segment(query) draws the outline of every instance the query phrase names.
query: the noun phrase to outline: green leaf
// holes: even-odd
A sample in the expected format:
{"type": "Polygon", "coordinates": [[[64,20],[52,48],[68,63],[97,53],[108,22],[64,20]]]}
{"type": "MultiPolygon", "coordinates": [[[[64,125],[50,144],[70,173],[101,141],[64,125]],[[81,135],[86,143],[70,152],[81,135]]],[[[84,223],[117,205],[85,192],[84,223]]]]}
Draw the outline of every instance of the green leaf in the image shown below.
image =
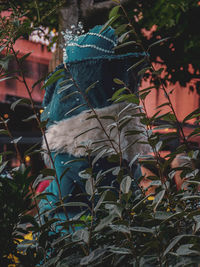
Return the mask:
{"type": "Polygon", "coordinates": [[[155,203],[154,212],[155,212],[158,206],[162,200],[164,196],[166,191],[165,190],[161,190],[158,194],[156,194],[152,204],[153,206],[155,203]]]}
{"type": "Polygon", "coordinates": [[[140,65],[140,64],[146,60],[146,57],[143,58],[139,61],[137,62],[127,69],[127,71],[129,71],[135,68],[140,65]]]}
{"type": "Polygon", "coordinates": [[[2,173],[2,172],[8,163],[8,161],[4,162],[0,165],[0,173],[2,173]]]}
{"type": "Polygon", "coordinates": [[[111,99],[112,99],[113,102],[115,100],[118,99],[119,95],[126,90],[126,87],[125,87],[118,89],[113,95],[111,99]]]}
{"type": "Polygon", "coordinates": [[[72,240],[75,241],[84,241],[86,243],[90,242],[89,241],[89,233],[87,229],[79,229],[75,231],[72,236],[72,240]]]}
{"type": "Polygon", "coordinates": [[[11,143],[16,144],[22,139],[22,136],[21,136],[17,138],[16,138],[11,141],[11,143]]]}
{"type": "Polygon", "coordinates": [[[92,177],[91,177],[87,179],[85,186],[86,193],[91,196],[93,195],[94,191],[94,187],[93,182],[94,182],[92,177]]]}
{"type": "Polygon", "coordinates": [[[30,100],[25,98],[20,98],[22,99],[19,99],[11,104],[10,108],[12,108],[10,109],[14,111],[16,106],[20,104],[26,104],[30,105],[31,103],[31,101],[30,100]]]}
{"type": "Polygon", "coordinates": [[[18,58],[19,62],[21,63],[33,52],[30,52],[24,55],[20,58],[18,58]]]}
{"type": "Polygon", "coordinates": [[[73,112],[81,107],[86,106],[88,105],[85,104],[81,104],[77,106],[70,110],[66,113],[65,114],[64,116],[66,116],[73,112]]]}
{"type": "Polygon", "coordinates": [[[198,108],[186,116],[183,120],[183,124],[184,123],[189,120],[196,117],[199,117],[200,113],[200,108],[198,108]]]}
{"type": "Polygon", "coordinates": [[[12,55],[7,55],[7,56],[1,59],[0,60],[0,64],[5,71],[9,70],[8,69],[9,64],[10,60],[14,58],[14,56],[12,55]]]}
{"type": "Polygon", "coordinates": [[[179,236],[175,236],[172,241],[167,247],[164,252],[163,256],[166,256],[182,238],[187,237],[191,237],[195,235],[177,235],[179,236]]]}
{"type": "Polygon", "coordinates": [[[101,195],[101,196],[98,201],[94,209],[94,212],[97,212],[102,203],[103,203],[104,199],[105,198],[108,191],[104,191],[101,195]]]}
{"type": "Polygon", "coordinates": [[[140,94],[140,99],[145,100],[145,99],[151,91],[148,91],[142,94],[140,94]]]}
{"type": "Polygon", "coordinates": [[[138,45],[136,41],[128,41],[130,42],[126,42],[114,47],[114,50],[120,49],[127,46],[132,45],[138,45]]]}
{"type": "Polygon", "coordinates": [[[97,81],[95,82],[88,87],[85,91],[86,94],[88,94],[90,90],[94,88],[97,83],[99,83],[99,81],[97,81]]]}
{"type": "Polygon", "coordinates": [[[129,191],[131,186],[132,180],[130,176],[126,176],[122,181],[120,185],[120,190],[121,188],[122,193],[127,194],[128,194],[129,191]]]}
{"type": "Polygon", "coordinates": [[[72,92],[67,95],[66,94],[63,98],[62,97],[60,101],[64,102],[65,101],[69,98],[75,95],[76,94],[80,94],[79,91],[74,91],[72,92]]]}
{"type": "Polygon", "coordinates": [[[155,232],[151,229],[146,227],[141,227],[137,226],[135,227],[130,227],[130,230],[136,232],[147,233],[151,233],[152,234],[155,232]]]}
{"type": "Polygon", "coordinates": [[[100,34],[110,26],[112,25],[112,23],[116,21],[120,16],[121,15],[116,15],[112,17],[103,25],[103,26],[100,32],[98,33],[100,34]]]}
{"type": "Polygon", "coordinates": [[[112,213],[110,214],[102,219],[101,219],[99,224],[96,226],[95,231],[99,231],[106,227],[111,223],[112,223],[113,220],[117,217],[118,217],[117,214],[114,214],[112,213]]]}
{"type": "Polygon", "coordinates": [[[129,26],[127,24],[123,24],[121,25],[115,29],[115,33],[116,35],[120,35],[121,33],[125,31],[125,29],[129,26]]]}
{"type": "Polygon", "coordinates": [[[92,162],[93,167],[94,165],[98,160],[104,156],[105,156],[106,153],[108,149],[107,148],[102,150],[95,156],[95,157],[92,162]]]}
{"type": "Polygon", "coordinates": [[[141,76],[145,74],[147,70],[151,70],[153,68],[149,67],[146,67],[142,69],[138,72],[139,77],[141,74],[141,76]]]}
{"type": "Polygon", "coordinates": [[[159,70],[156,70],[151,73],[158,76],[164,71],[164,68],[160,68],[159,70]]]}
{"type": "Polygon", "coordinates": [[[104,254],[108,252],[107,248],[98,248],[96,249],[91,252],[90,253],[89,255],[82,258],[80,262],[80,266],[90,266],[88,265],[94,262],[98,262],[97,260],[100,258],[102,258],[104,254]]]}
{"type": "Polygon", "coordinates": [[[59,74],[65,71],[63,70],[65,69],[60,69],[54,73],[53,74],[41,88],[42,89],[47,88],[45,87],[49,86],[57,81],[61,78],[65,77],[65,76],[64,74],[60,75],[59,74]]]}
{"type": "Polygon", "coordinates": [[[116,16],[117,15],[120,8],[119,4],[118,6],[113,7],[110,12],[109,15],[109,19],[111,19],[111,18],[116,16]]]}
{"type": "Polygon", "coordinates": [[[42,77],[38,80],[32,85],[32,88],[36,88],[34,87],[36,86],[41,83],[41,82],[45,80],[46,76],[46,75],[42,77]]]}
{"type": "Polygon", "coordinates": [[[66,90],[67,90],[73,86],[74,86],[74,83],[69,83],[71,84],[68,84],[59,88],[57,92],[57,94],[59,94],[66,90]]]}
{"type": "Polygon", "coordinates": [[[2,82],[6,80],[12,79],[16,79],[16,77],[14,76],[10,76],[12,77],[7,77],[0,79],[0,82],[2,82]]]}
{"type": "Polygon", "coordinates": [[[9,132],[7,130],[1,129],[0,130],[0,135],[8,135],[9,137],[9,132]]]}
{"type": "Polygon", "coordinates": [[[170,37],[166,37],[166,38],[161,39],[151,44],[148,48],[148,50],[157,45],[170,39],[170,37]]]}
{"type": "Polygon", "coordinates": [[[121,43],[128,37],[130,33],[134,33],[134,31],[132,30],[127,31],[129,32],[124,33],[118,38],[118,42],[121,43]]]}
{"type": "Polygon", "coordinates": [[[36,115],[37,114],[34,114],[32,115],[27,118],[22,120],[23,122],[27,122],[37,118],[36,115]]]}
{"type": "MultiPolygon", "coordinates": [[[[132,254],[131,250],[127,248],[119,247],[118,247],[113,246],[109,248],[109,251],[115,254],[130,255],[132,254]]],[[[119,232],[123,232],[121,231],[119,230],[119,232]]]]}
{"type": "Polygon", "coordinates": [[[117,78],[114,78],[113,80],[116,84],[123,85],[124,85],[124,82],[121,80],[117,78]]]}
{"type": "Polygon", "coordinates": [[[83,132],[82,132],[73,138],[75,139],[79,137],[84,134],[94,130],[99,129],[99,127],[92,127],[94,128],[89,128],[91,129],[86,130],[83,132]]]}

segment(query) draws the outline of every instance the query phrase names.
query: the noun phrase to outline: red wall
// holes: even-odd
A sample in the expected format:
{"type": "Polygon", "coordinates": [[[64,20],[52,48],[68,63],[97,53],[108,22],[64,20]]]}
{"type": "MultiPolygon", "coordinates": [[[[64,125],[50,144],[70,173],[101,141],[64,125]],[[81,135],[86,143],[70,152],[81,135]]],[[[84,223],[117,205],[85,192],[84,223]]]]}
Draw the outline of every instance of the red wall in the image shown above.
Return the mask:
{"type": "MultiPolygon", "coordinates": [[[[28,73],[26,76],[27,84],[31,90],[33,84],[40,78],[42,77],[45,72],[48,72],[48,67],[50,59],[51,59],[52,53],[48,51],[46,46],[23,39],[18,39],[14,47],[15,51],[19,51],[19,57],[20,57],[30,52],[32,52],[30,56],[26,60],[24,64],[24,68],[28,73]]],[[[15,96],[28,98],[28,94],[24,84],[17,80],[8,80],[0,83],[0,102],[5,102],[6,94],[15,96]]],[[[37,102],[41,102],[43,97],[44,92],[40,90],[41,84],[33,88],[32,95],[33,99],[37,102]]],[[[10,63],[10,68],[15,67],[12,64],[16,65],[14,61],[10,63]]],[[[17,69],[17,66],[14,68],[17,69]]]]}

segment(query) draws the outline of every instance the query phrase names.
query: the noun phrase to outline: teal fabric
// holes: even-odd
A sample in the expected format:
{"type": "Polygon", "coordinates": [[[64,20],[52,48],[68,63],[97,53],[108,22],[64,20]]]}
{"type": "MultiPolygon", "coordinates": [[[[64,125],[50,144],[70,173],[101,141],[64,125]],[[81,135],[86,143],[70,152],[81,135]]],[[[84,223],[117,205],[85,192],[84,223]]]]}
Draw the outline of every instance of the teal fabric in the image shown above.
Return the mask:
{"type": "Polygon", "coordinates": [[[63,72],[59,74],[64,76],[49,86],[47,86],[43,102],[44,110],[41,117],[41,121],[49,119],[47,126],[64,119],[66,119],[79,114],[83,111],[89,109],[82,95],[78,93],[76,93],[70,96],[71,92],[72,93],[78,90],[71,82],[71,86],[59,93],[63,81],[69,79],[71,75],[77,83],[82,92],[85,93],[86,89],[92,84],[97,81],[99,82],[86,95],[93,108],[102,108],[111,105],[111,101],[110,100],[115,91],[119,89],[121,86],[114,83],[113,79],[116,78],[123,80],[131,90],[135,93],[137,92],[139,81],[140,83],[140,77],[137,73],[145,64],[140,65],[132,71],[127,71],[128,68],[141,59],[142,54],[135,53],[131,53],[126,55],[118,55],[111,58],[105,57],[93,59],[92,60],[88,59],[81,61],[72,62],[67,65],[71,74],[66,70],[64,68],[63,64],[59,65],[51,75],[62,68],[63,72]],[[68,113],[71,110],[80,105],[83,105],[76,109],[72,112],[68,113]]]}
{"type": "Polygon", "coordinates": [[[105,55],[109,56],[113,53],[114,53],[113,49],[114,47],[117,43],[117,39],[114,31],[115,30],[110,27],[109,27],[101,33],[102,25],[97,25],[87,33],[78,37],[71,41],[69,43],[66,48],[67,58],[66,62],[69,63],[69,62],[73,62],[78,60],[80,61],[91,58],[100,57],[104,56],[105,55]]]}

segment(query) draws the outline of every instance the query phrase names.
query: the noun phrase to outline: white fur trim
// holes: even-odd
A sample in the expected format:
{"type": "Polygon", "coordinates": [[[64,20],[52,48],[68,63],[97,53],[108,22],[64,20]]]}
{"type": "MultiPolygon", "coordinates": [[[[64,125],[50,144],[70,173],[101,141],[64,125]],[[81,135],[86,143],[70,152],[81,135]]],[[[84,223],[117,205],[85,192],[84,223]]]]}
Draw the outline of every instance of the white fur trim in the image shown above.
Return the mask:
{"type": "MultiPolygon", "coordinates": [[[[68,119],[60,121],[49,127],[46,132],[46,135],[49,147],[51,151],[62,153],[68,153],[78,157],[87,155],[86,154],[85,148],[81,148],[78,146],[85,144],[90,143],[92,149],[99,147],[103,144],[103,145],[107,145],[107,148],[111,148],[111,145],[107,138],[98,121],[97,118],[87,119],[89,116],[94,115],[92,111],[89,111],[85,111],[76,116],[74,116],[68,119]],[[106,141],[102,143],[97,143],[95,144],[93,143],[103,139],[106,141]],[[93,128],[96,128],[83,134],[77,137],[81,133],[93,128]]],[[[138,153],[145,154],[149,152],[150,150],[148,145],[141,144],[137,143],[132,146],[128,149],[125,149],[128,145],[138,139],[145,141],[144,134],[140,134],[128,136],[125,136],[125,132],[128,130],[142,130],[145,132],[144,126],[140,122],[138,117],[130,116],[137,113],[135,105],[129,104],[129,108],[125,109],[125,111],[121,113],[117,120],[119,122],[123,118],[130,119],[130,122],[125,126],[121,132],[120,138],[121,150],[124,150],[123,154],[123,158],[130,160],[138,153]]],[[[117,117],[120,111],[126,107],[128,103],[117,103],[101,109],[95,109],[96,113],[97,113],[99,118],[103,116],[113,116],[117,117]]],[[[115,147],[119,152],[119,136],[118,131],[116,127],[111,131],[110,130],[114,125],[112,119],[100,119],[102,123],[104,128],[111,139],[114,140],[115,147]]],[[[43,141],[43,148],[46,149],[45,143],[43,141]]]]}

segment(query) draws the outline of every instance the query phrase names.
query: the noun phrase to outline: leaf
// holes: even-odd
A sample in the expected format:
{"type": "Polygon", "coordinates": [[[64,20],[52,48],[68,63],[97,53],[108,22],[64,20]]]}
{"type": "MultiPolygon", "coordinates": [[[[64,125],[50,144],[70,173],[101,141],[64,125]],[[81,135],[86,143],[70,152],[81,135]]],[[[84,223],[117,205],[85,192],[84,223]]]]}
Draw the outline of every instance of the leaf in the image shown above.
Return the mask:
{"type": "Polygon", "coordinates": [[[9,70],[8,69],[10,60],[14,58],[14,56],[12,55],[7,55],[7,56],[1,59],[0,60],[0,64],[5,71],[9,70]]]}
{"type": "Polygon", "coordinates": [[[121,15],[116,15],[112,17],[103,25],[103,26],[100,32],[98,33],[100,34],[110,26],[111,26],[113,22],[117,20],[120,16],[121,15]]]}
{"type": "Polygon", "coordinates": [[[108,249],[107,251],[107,248],[98,248],[93,251],[91,252],[90,253],[89,255],[84,257],[81,259],[80,264],[82,266],[90,264],[95,261],[96,262],[99,258],[103,257],[104,254],[107,253],[108,249]]]}
{"type": "Polygon", "coordinates": [[[68,84],[59,88],[57,92],[57,94],[59,94],[66,90],[67,90],[73,86],[75,85],[73,83],[69,83],[71,84],[68,84]]]}
{"type": "Polygon", "coordinates": [[[83,132],[82,132],[73,138],[75,139],[86,133],[88,133],[90,131],[95,130],[100,128],[98,127],[94,127],[92,128],[91,128],[87,130],[86,130],[83,132]]]}
{"type": "Polygon", "coordinates": [[[22,136],[21,136],[17,138],[15,138],[15,139],[11,141],[11,143],[16,144],[22,139],[22,136]]]}
{"type": "Polygon", "coordinates": [[[10,76],[12,77],[7,77],[0,79],[0,82],[2,82],[9,79],[16,79],[16,77],[14,76],[10,76]]]}
{"type": "Polygon", "coordinates": [[[94,188],[93,182],[93,178],[91,177],[87,179],[85,186],[86,193],[91,196],[93,195],[94,191],[93,186],[94,188]]]}
{"type": "Polygon", "coordinates": [[[46,76],[46,75],[42,77],[38,80],[32,85],[32,88],[36,88],[34,87],[39,84],[43,81],[45,80],[46,76]]]}
{"type": "Polygon", "coordinates": [[[96,205],[94,209],[94,212],[98,212],[97,211],[103,202],[106,195],[108,191],[104,191],[101,196],[96,205]]]}
{"type": "Polygon", "coordinates": [[[158,194],[156,194],[154,199],[152,205],[156,204],[154,208],[154,212],[155,212],[158,206],[162,200],[165,194],[165,190],[161,190],[158,194]]]}
{"type": "Polygon", "coordinates": [[[182,245],[178,248],[176,252],[179,256],[184,256],[193,255],[197,254],[195,255],[200,255],[200,252],[196,250],[193,250],[190,248],[194,247],[194,244],[186,244],[182,245]]]}
{"type": "Polygon", "coordinates": [[[23,122],[27,122],[37,118],[36,115],[37,114],[34,114],[32,115],[27,118],[22,120],[23,122]]]}
{"type": "Polygon", "coordinates": [[[125,225],[116,225],[112,224],[108,226],[110,227],[110,228],[115,231],[118,232],[124,233],[131,234],[131,232],[129,228],[130,227],[128,227],[125,225]]]}
{"type": "Polygon", "coordinates": [[[130,176],[126,176],[122,181],[120,185],[120,187],[121,191],[125,194],[128,194],[129,191],[131,186],[132,180],[130,176]]]}
{"type": "Polygon", "coordinates": [[[111,19],[111,18],[116,16],[120,8],[120,6],[118,5],[114,7],[113,7],[110,12],[109,15],[109,19],[111,19]]]}
{"type": "Polygon", "coordinates": [[[117,214],[114,214],[112,213],[110,214],[102,219],[101,219],[99,224],[96,226],[95,231],[99,231],[106,227],[107,226],[111,223],[112,223],[113,220],[117,217],[118,217],[117,214]]]}
{"type": "Polygon", "coordinates": [[[121,80],[117,78],[114,78],[113,80],[116,84],[123,85],[124,85],[124,82],[121,80]]]}
{"type": "Polygon", "coordinates": [[[107,150],[107,148],[102,150],[95,156],[95,157],[92,162],[92,166],[94,166],[95,163],[106,154],[107,150]]]}
{"type": "MultiPolygon", "coordinates": [[[[129,26],[127,24],[123,24],[121,25],[115,29],[115,33],[116,35],[120,35],[121,33],[125,31],[125,29],[129,26]]],[[[125,37],[125,36],[124,35],[124,37],[125,37]]],[[[119,40],[118,39],[118,41],[119,41],[119,40]]]]}
{"type": "Polygon", "coordinates": [[[187,235],[177,235],[179,236],[175,236],[172,241],[167,247],[164,252],[163,256],[166,256],[170,251],[182,238],[186,236],[187,235]]]}
{"type": "Polygon", "coordinates": [[[118,99],[119,95],[126,90],[126,87],[124,87],[122,88],[117,90],[113,95],[111,99],[112,99],[113,102],[115,100],[118,99]]]}
{"type": "Polygon", "coordinates": [[[157,45],[170,39],[172,37],[168,37],[161,39],[151,44],[148,48],[148,50],[157,45]]]}
{"type": "Polygon", "coordinates": [[[8,135],[9,137],[9,133],[8,130],[0,129],[0,135],[8,135]]]}
{"type": "Polygon", "coordinates": [[[2,162],[4,163],[0,165],[0,173],[2,173],[2,172],[8,163],[8,161],[4,162],[2,162]]]}
{"type": "Polygon", "coordinates": [[[72,240],[75,241],[84,241],[86,243],[90,242],[89,241],[89,233],[87,229],[78,229],[80,230],[76,230],[72,236],[72,240]]]}
{"type": "Polygon", "coordinates": [[[137,67],[138,66],[148,58],[145,57],[143,58],[139,61],[137,62],[127,69],[127,71],[129,71],[137,67]]]}
{"type": "Polygon", "coordinates": [[[114,47],[114,50],[120,49],[126,46],[133,45],[138,45],[136,41],[128,41],[130,42],[126,42],[114,47]]]}
{"type": "Polygon", "coordinates": [[[183,120],[183,124],[184,123],[189,120],[193,118],[198,117],[200,114],[200,108],[198,108],[186,116],[183,120]]]}
{"type": "Polygon", "coordinates": [[[156,70],[151,73],[158,76],[163,72],[164,68],[163,68],[158,69],[160,70],[156,70]]]}
{"type": "Polygon", "coordinates": [[[160,141],[156,144],[155,149],[158,153],[159,152],[162,146],[163,142],[161,141],[160,141]]]}
{"type": "Polygon", "coordinates": [[[49,86],[57,81],[61,78],[65,77],[65,75],[61,74],[63,75],[58,75],[63,72],[64,72],[64,69],[60,69],[58,70],[54,73],[53,73],[49,79],[45,83],[41,88],[42,89],[47,88],[45,87],[49,86]]]}
{"type": "Polygon", "coordinates": [[[10,107],[12,111],[13,110],[14,111],[16,106],[20,104],[26,104],[30,105],[31,103],[32,102],[28,99],[24,98],[20,99],[18,99],[18,100],[12,103],[10,107]]]}
{"type": "Polygon", "coordinates": [[[130,230],[136,232],[147,233],[151,233],[152,234],[155,232],[151,229],[146,227],[141,227],[137,226],[135,227],[130,227],[130,230]]]}
{"type": "Polygon", "coordinates": [[[72,92],[67,95],[66,94],[63,98],[62,97],[60,101],[62,101],[62,102],[67,100],[69,98],[75,95],[76,94],[80,94],[79,91],[74,91],[72,92]]]}
{"type": "Polygon", "coordinates": [[[118,43],[122,43],[127,37],[130,33],[134,33],[134,31],[133,30],[129,30],[128,32],[122,34],[118,39],[118,43]]]}
{"type": "Polygon", "coordinates": [[[86,106],[86,104],[81,104],[77,106],[70,110],[66,113],[65,114],[64,116],[66,116],[73,112],[81,107],[86,106]]]}
{"type": "Polygon", "coordinates": [[[138,72],[139,77],[141,74],[141,76],[145,74],[147,70],[151,70],[151,67],[146,67],[142,69],[138,72]]]}
{"type": "Polygon", "coordinates": [[[130,162],[129,165],[130,168],[132,168],[132,166],[137,160],[140,155],[140,153],[136,154],[130,162]]]}
{"type": "Polygon", "coordinates": [[[146,92],[142,94],[140,94],[140,99],[145,100],[145,99],[150,92],[151,94],[151,91],[147,91],[149,92],[146,92]]]}
{"type": "Polygon", "coordinates": [[[20,58],[18,58],[19,62],[21,63],[33,52],[30,52],[24,55],[20,58]]]}
{"type": "Polygon", "coordinates": [[[99,83],[99,81],[97,81],[95,82],[88,87],[85,91],[86,94],[88,94],[90,90],[94,88],[97,83],[99,83]]]}
{"type": "Polygon", "coordinates": [[[154,216],[156,217],[153,217],[157,220],[167,220],[169,218],[173,215],[175,215],[171,212],[163,211],[156,211],[154,216]]]}

